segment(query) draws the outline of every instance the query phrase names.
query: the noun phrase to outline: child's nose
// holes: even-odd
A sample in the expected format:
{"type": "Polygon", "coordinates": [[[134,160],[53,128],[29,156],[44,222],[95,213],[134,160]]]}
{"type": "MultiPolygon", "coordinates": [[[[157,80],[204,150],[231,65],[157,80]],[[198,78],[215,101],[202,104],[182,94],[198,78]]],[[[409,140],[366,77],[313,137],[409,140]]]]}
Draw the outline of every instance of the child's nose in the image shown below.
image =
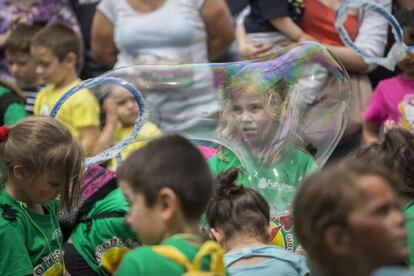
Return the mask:
{"type": "Polygon", "coordinates": [[[10,69],[10,73],[11,71],[12,75],[16,75],[18,71],[18,65],[16,64],[11,64],[10,69]]]}
{"type": "Polygon", "coordinates": [[[244,121],[251,121],[252,119],[251,113],[247,111],[245,111],[242,113],[241,120],[244,121]]]}
{"type": "Polygon", "coordinates": [[[127,105],[128,109],[135,109],[137,106],[137,102],[136,104],[135,100],[131,100],[127,102],[127,105]]]}
{"type": "Polygon", "coordinates": [[[42,66],[36,66],[36,73],[40,75],[44,74],[45,71],[42,66]]]}

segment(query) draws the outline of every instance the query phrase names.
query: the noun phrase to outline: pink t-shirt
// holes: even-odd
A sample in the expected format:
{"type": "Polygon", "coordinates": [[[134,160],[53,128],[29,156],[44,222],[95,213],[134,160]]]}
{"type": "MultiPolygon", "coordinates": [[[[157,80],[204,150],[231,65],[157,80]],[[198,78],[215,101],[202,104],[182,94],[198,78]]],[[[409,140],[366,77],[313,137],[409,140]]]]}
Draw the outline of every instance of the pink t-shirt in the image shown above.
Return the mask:
{"type": "Polygon", "coordinates": [[[402,116],[400,109],[400,105],[404,99],[410,96],[410,94],[414,94],[414,79],[406,79],[401,75],[400,75],[381,81],[377,86],[363,115],[364,121],[382,123],[388,120],[391,120],[397,123],[399,122],[402,116]]]}

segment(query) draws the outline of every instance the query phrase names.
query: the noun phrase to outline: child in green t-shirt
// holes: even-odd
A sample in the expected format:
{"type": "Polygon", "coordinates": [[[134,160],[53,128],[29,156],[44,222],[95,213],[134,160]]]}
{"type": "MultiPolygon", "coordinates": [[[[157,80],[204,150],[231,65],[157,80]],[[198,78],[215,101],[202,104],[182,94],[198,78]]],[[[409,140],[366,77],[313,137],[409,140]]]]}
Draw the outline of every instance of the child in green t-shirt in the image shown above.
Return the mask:
{"type": "Polygon", "coordinates": [[[83,159],[83,152],[80,145],[63,125],[52,118],[40,116],[27,118],[19,122],[13,127],[0,127],[0,140],[3,144],[2,158],[9,175],[5,184],[0,190],[0,243],[2,247],[0,251],[0,270],[2,275],[64,275],[64,268],[62,242],[62,235],[57,218],[59,202],[56,198],[60,195],[60,205],[67,210],[71,209],[79,198],[83,159]]]}
{"type": "Polygon", "coordinates": [[[304,151],[294,132],[294,125],[288,128],[281,123],[282,120],[288,120],[289,116],[294,116],[294,112],[286,110],[288,103],[291,87],[287,81],[269,72],[252,72],[246,73],[242,71],[231,77],[224,98],[224,107],[218,132],[220,136],[235,146],[231,149],[220,146],[216,155],[207,160],[214,175],[232,168],[241,169],[236,183],[250,187],[260,192],[268,201],[272,208],[272,215],[275,219],[275,229],[280,229],[284,233],[282,239],[276,231],[273,236],[273,243],[292,251],[297,247],[291,225],[284,227],[284,220],[288,219],[288,212],[295,193],[297,184],[303,181],[305,177],[316,170],[316,165],[311,155],[304,151]],[[286,216],[282,219],[278,218],[281,214],[286,216]]]}
{"type": "MultiPolygon", "coordinates": [[[[190,263],[198,259],[197,255],[202,244],[202,240],[199,226],[201,214],[205,211],[213,189],[213,179],[207,164],[201,154],[189,141],[178,135],[171,135],[162,137],[151,141],[141,149],[132,153],[118,169],[119,184],[131,206],[126,220],[146,246],[142,246],[127,253],[116,271],[116,275],[182,275],[187,271],[178,260],[187,259],[190,263]],[[174,261],[167,257],[162,256],[155,245],[159,245],[165,249],[178,252],[181,257],[174,261]]],[[[215,275],[224,275],[220,250],[216,248],[218,255],[211,259],[207,257],[201,258],[199,270],[208,271],[220,271],[220,266],[223,272],[215,275]]]]}
{"type": "Polygon", "coordinates": [[[238,155],[228,148],[220,147],[218,153],[208,161],[214,175],[235,167],[244,167],[238,179],[241,184],[253,187],[258,186],[262,189],[275,190],[279,189],[285,190],[293,187],[312,171],[317,168],[310,154],[291,144],[296,141],[293,129],[287,129],[280,123],[283,118],[287,120],[294,113],[286,110],[289,94],[291,88],[287,81],[277,76],[266,77],[265,72],[253,72],[231,77],[229,84],[226,88],[226,93],[224,101],[224,108],[221,118],[221,122],[218,132],[219,136],[229,141],[237,147],[244,149],[243,160],[240,160],[238,155]]]}

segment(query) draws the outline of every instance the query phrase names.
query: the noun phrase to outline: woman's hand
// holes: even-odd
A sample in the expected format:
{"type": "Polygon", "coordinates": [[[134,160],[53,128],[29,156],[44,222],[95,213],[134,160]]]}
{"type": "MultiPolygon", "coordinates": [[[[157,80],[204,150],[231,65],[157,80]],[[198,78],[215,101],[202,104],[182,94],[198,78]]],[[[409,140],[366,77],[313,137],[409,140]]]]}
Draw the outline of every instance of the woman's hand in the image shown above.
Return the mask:
{"type": "Polygon", "coordinates": [[[265,56],[270,53],[271,50],[273,46],[273,44],[255,43],[244,42],[244,43],[239,44],[239,51],[242,56],[248,59],[252,59],[259,58],[265,56]]]}

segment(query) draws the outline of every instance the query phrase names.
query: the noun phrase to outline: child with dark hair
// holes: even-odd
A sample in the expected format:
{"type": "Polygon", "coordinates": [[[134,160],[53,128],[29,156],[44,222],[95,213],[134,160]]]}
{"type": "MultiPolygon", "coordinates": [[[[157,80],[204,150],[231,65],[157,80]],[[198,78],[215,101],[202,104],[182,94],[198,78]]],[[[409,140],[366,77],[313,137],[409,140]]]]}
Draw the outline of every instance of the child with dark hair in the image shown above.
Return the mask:
{"type": "Polygon", "coordinates": [[[404,203],[404,211],[406,218],[406,225],[408,233],[408,243],[410,251],[409,261],[409,265],[414,267],[414,165],[414,134],[402,128],[394,128],[387,131],[381,141],[362,147],[355,152],[355,158],[359,159],[371,164],[378,164],[386,167],[397,173],[403,179],[396,188],[404,203]]]}
{"type": "Polygon", "coordinates": [[[22,120],[9,129],[4,126],[0,128],[0,140],[3,146],[2,159],[8,171],[8,177],[4,186],[0,187],[0,243],[3,249],[0,253],[0,270],[2,275],[64,275],[64,268],[62,244],[62,233],[58,223],[57,214],[60,206],[69,211],[76,204],[80,194],[80,185],[82,178],[84,154],[81,147],[68,130],[60,123],[50,117],[34,116],[22,120]],[[60,194],[60,200],[56,199],[60,194]]]}
{"type": "MultiPolygon", "coordinates": [[[[213,179],[208,166],[200,152],[186,139],[178,135],[171,135],[152,140],[147,145],[131,154],[119,168],[118,173],[119,184],[131,206],[126,219],[143,243],[151,246],[143,246],[128,253],[123,259],[115,275],[182,275],[187,268],[175,262],[179,259],[196,260],[202,241],[199,224],[201,216],[205,210],[212,194],[213,186],[213,179]],[[159,253],[154,245],[160,244],[162,248],[168,247],[170,251],[178,251],[179,258],[172,260],[159,253]]],[[[200,270],[210,271],[215,262],[221,259],[220,254],[211,259],[202,257],[200,270]]]]}
{"type": "MultiPolygon", "coordinates": [[[[379,82],[363,115],[364,119],[363,133],[363,137],[366,143],[377,141],[380,133],[381,126],[387,121],[392,121],[407,129],[414,131],[414,53],[408,51],[404,59],[398,63],[398,67],[402,70],[402,74],[396,76],[379,82]]],[[[403,11],[396,15],[401,26],[404,32],[404,43],[410,46],[414,45],[414,11],[403,11]]]]}
{"type": "MultiPolygon", "coordinates": [[[[81,41],[79,36],[71,27],[61,23],[54,23],[47,26],[37,33],[32,41],[31,50],[31,54],[37,62],[37,71],[45,80],[47,85],[40,91],[36,99],[34,109],[34,114],[48,115],[57,102],[67,91],[81,82],[77,75],[77,70],[81,49],[81,41]]],[[[83,90],[69,98],[62,106],[55,118],[60,121],[67,127],[75,137],[79,139],[87,155],[91,154],[94,144],[98,138],[99,128],[99,115],[100,111],[98,103],[94,95],[88,90],[83,90]]]]}
{"type": "Polygon", "coordinates": [[[214,196],[207,209],[207,216],[210,229],[212,235],[222,246],[226,253],[224,259],[228,270],[231,275],[252,275],[253,272],[259,275],[307,275],[309,272],[304,258],[279,247],[269,244],[271,228],[270,208],[266,200],[257,192],[252,189],[235,183],[238,173],[237,169],[232,169],[223,173],[218,176],[218,184],[214,196]]]}
{"type": "Polygon", "coordinates": [[[304,249],[309,255],[312,268],[318,275],[369,275],[377,269],[384,266],[401,265],[408,256],[408,252],[404,219],[398,199],[394,189],[402,184],[400,180],[384,168],[378,168],[352,159],[331,167],[308,178],[299,189],[294,202],[294,209],[293,214],[295,221],[297,235],[304,249]]]}
{"type": "Polygon", "coordinates": [[[8,63],[10,72],[15,79],[18,85],[23,91],[26,98],[26,102],[25,109],[29,114],[33,114],[35,99],[37,94],[42,87],[43,82],[36,70],[36,63],[30,52],[31,42],[33,38],[42,27],[40,24],[36,24],[30,25],[21,23],[12,27],[10,34],[7,39],[4,46],[6,59],[8,63]]]}

